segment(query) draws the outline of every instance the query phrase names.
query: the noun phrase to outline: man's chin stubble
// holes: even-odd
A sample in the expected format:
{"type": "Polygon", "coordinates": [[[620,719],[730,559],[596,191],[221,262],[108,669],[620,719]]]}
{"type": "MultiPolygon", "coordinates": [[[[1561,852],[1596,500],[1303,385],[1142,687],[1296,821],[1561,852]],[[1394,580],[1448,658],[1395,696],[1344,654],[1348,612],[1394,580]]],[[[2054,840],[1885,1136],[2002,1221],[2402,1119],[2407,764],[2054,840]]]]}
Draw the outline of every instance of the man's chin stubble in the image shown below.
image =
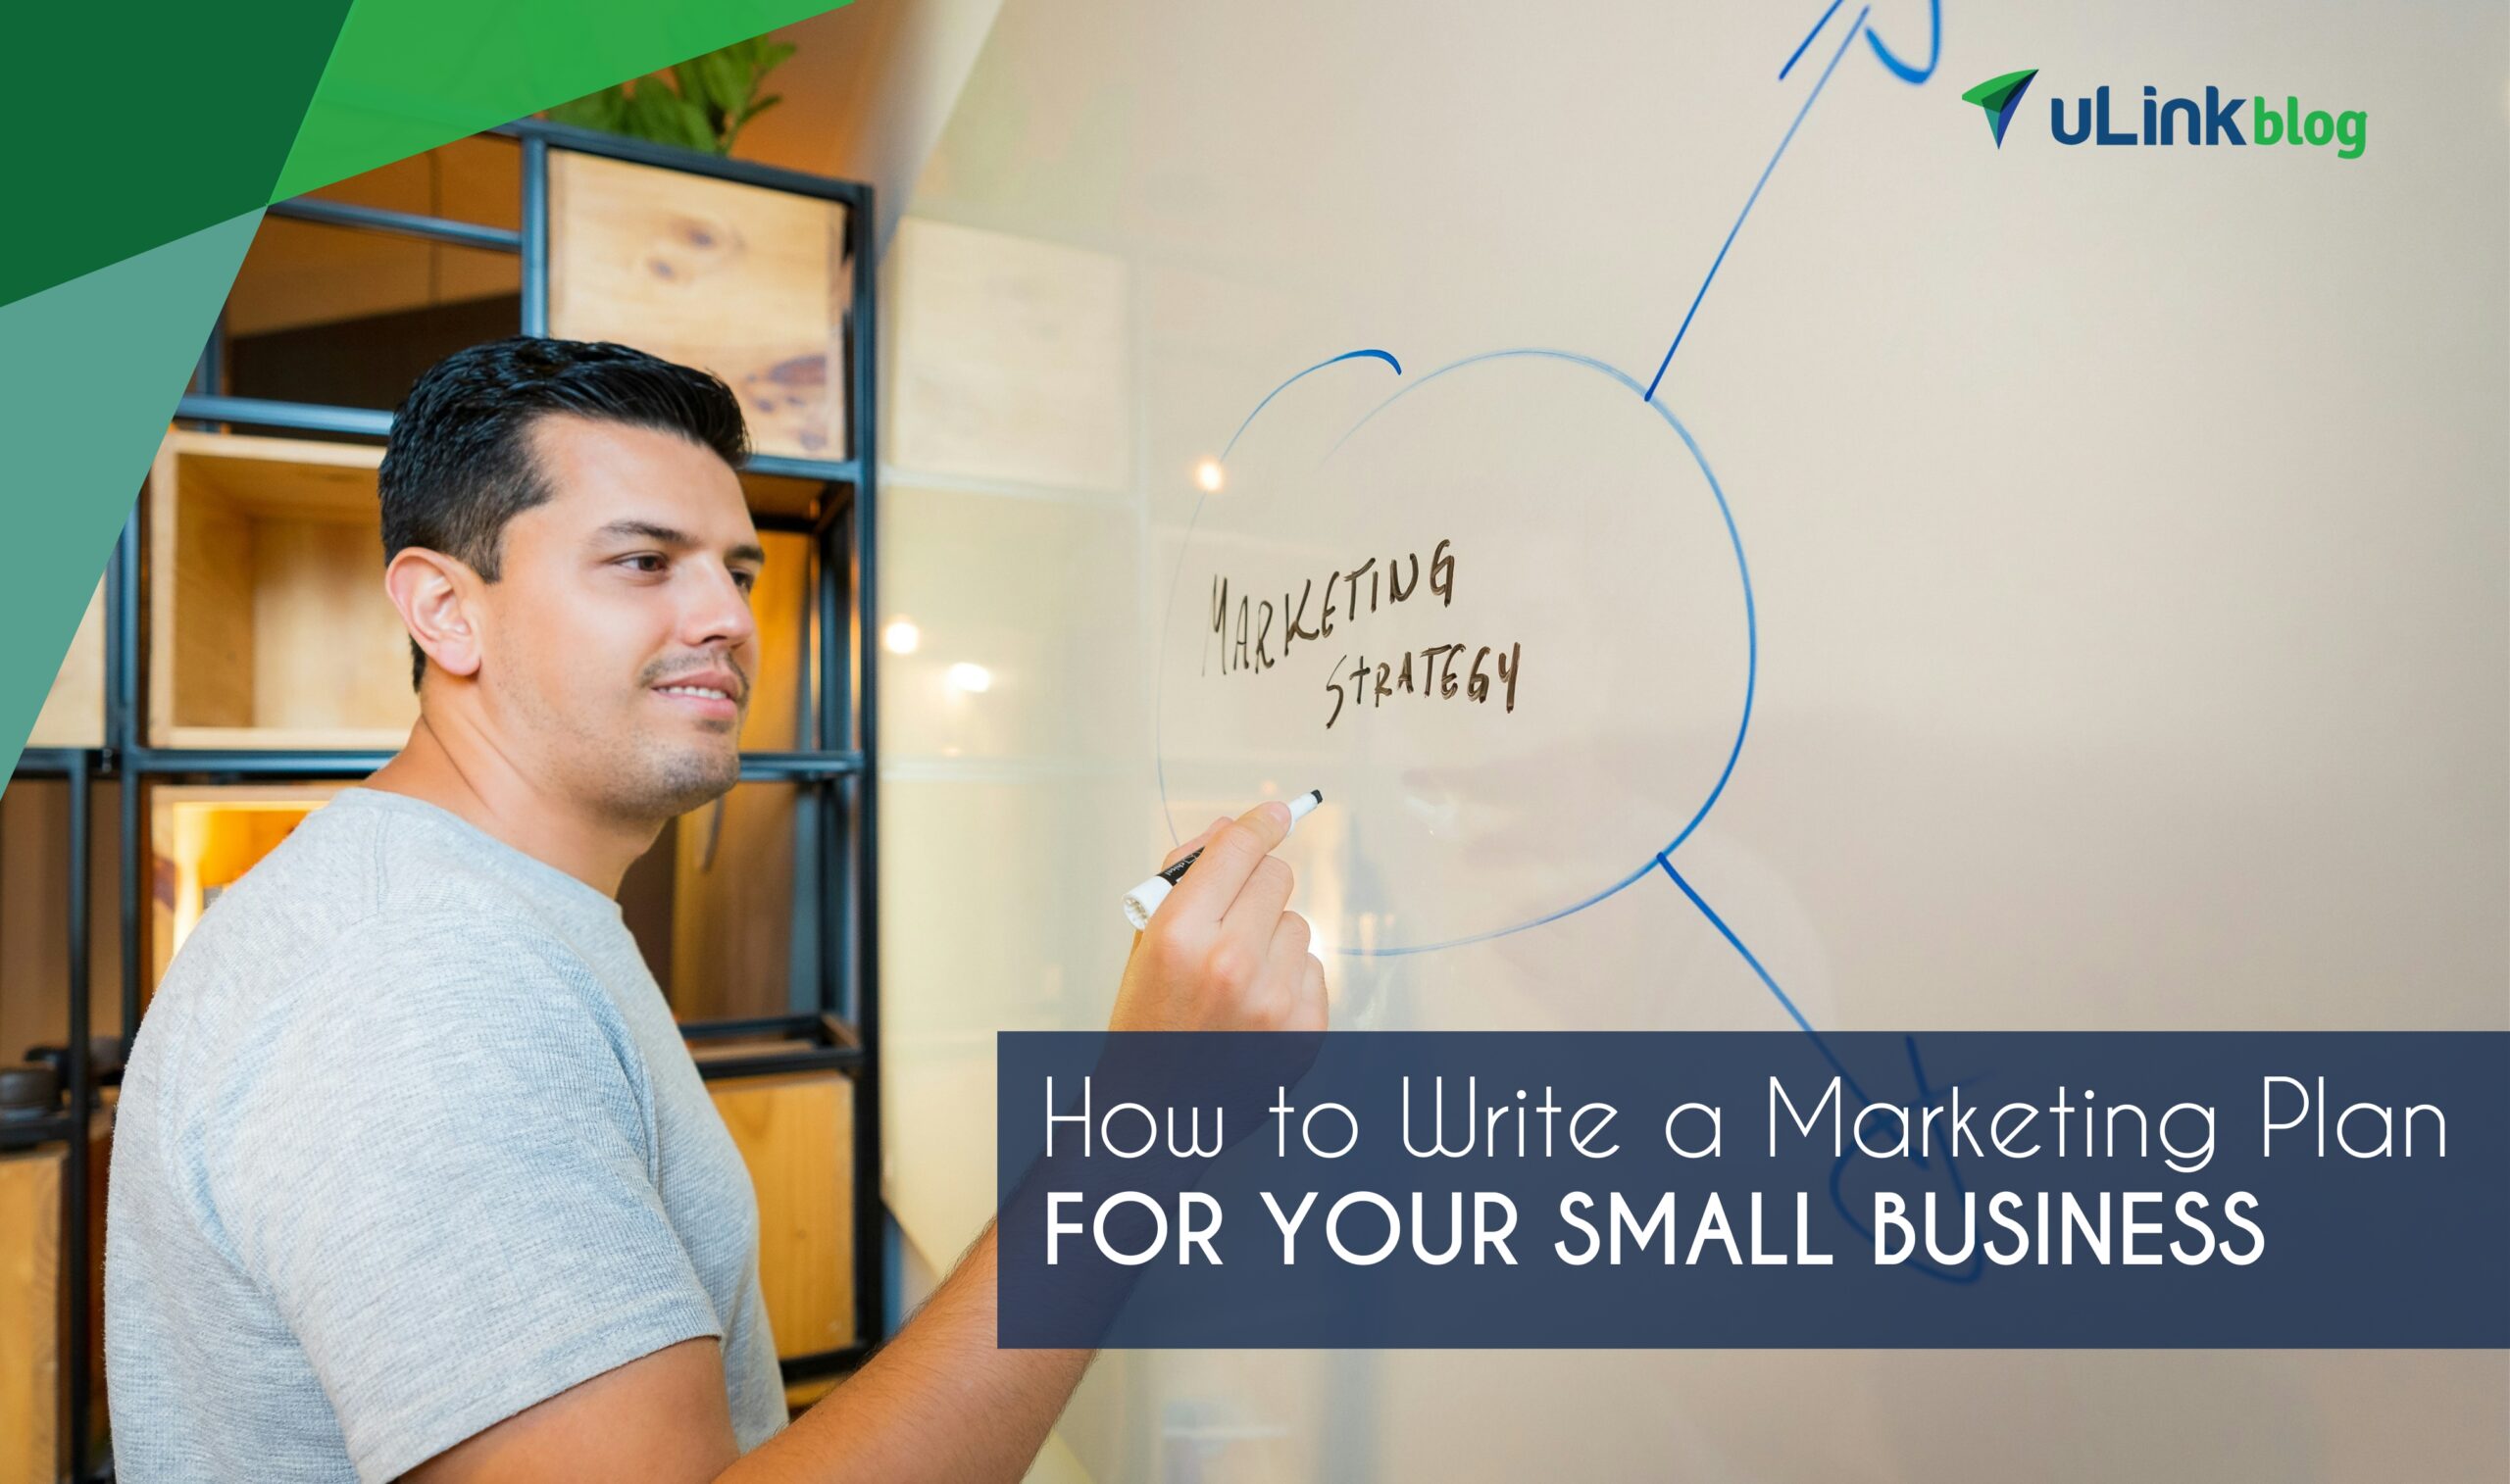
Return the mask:
{"type": "MultiPolygon", "coordinates": [[[[613,794],[613,807],[624,816],[660,823],[696,810],[728,793],[738,780],[739,763],[737,751],[728,748],[720,753],[679,753],[655,760],[655,766],[638,770],[632,786],[613,794]]],[[[618,781],[626,785],[632,780],[624,776],[618,781]]]]}

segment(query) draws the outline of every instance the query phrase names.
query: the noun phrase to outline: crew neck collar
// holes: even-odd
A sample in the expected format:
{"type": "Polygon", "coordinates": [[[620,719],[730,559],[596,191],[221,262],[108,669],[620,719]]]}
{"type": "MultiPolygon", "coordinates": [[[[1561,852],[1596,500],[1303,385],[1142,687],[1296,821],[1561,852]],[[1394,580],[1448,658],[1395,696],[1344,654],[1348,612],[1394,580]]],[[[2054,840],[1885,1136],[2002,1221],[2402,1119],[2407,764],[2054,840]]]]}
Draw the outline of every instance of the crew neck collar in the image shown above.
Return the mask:
{"type": "Polygon", "coordinates": [[[471,849],[484,854],[497,867],[557,895],[576,907],[616,921],[624,915],[621,902],[571,873],[485,831],[462,816],[430,802],[410,795],[354,784],[336,794],[329,807],[349,806],[376,810],[432,823],[463,836],[471,849]]]}

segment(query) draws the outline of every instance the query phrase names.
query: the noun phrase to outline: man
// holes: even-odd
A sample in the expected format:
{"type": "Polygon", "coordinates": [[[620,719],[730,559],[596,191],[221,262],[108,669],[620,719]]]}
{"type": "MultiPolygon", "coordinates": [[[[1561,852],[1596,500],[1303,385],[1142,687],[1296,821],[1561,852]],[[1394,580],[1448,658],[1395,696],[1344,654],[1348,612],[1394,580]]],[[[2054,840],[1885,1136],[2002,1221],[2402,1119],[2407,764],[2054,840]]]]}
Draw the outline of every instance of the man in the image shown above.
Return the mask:
{"type": "MultiPolygon", "coordinates": [[[[312,816],[207,913],[156,992],[124,1081],[109,1201],[105,1329],[116,1459],[123,1480],[967,1480],[1017,1478],[1077,1384],[1088,1353],[996,1350],[989,1232],[894,1340],[790,1428],[758,1281],[756,1203],[744,1169],[620,913],[616,888],[668,820],[729,790],[758,644],[747,596],[764,559],[735,475],[747,439],[736,400],[717,378],[615,345],[516,338],[460,352],[422,376],[399,411],[379,477],[389,591],[413,640],[421,717],[399,756],[312,816]]],[[[1205,855],[1137,940],[1116,995],[1117,1029],[1324,1028],[1325,984],[1275,847],[1289,821],[1274,803],[1204,832],[1205,855]]]]}

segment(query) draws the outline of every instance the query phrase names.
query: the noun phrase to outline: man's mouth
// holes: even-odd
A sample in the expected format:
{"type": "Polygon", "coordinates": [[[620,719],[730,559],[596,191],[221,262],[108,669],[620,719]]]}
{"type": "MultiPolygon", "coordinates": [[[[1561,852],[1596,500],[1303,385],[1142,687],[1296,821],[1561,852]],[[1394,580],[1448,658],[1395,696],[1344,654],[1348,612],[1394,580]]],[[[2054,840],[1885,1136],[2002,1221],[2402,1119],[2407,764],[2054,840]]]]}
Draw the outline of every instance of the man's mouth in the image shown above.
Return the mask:
{"type": "Polygon", "coordinates": [[[667,698],[668,703],[684,709],[703,718],[719,720],[738,720],[741,689],[738,681],[727,675],[711,674],[694,679],[652,686],[653,693],[667,698]]]}

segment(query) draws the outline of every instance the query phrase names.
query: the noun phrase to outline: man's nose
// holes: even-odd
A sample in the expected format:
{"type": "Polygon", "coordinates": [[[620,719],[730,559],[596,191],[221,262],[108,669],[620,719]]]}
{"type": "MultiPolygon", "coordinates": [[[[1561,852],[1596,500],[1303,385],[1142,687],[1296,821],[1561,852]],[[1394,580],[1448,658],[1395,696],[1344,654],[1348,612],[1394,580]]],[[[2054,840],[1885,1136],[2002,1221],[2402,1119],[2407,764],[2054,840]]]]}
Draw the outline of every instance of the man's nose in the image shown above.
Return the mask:
{"type": "Polygon", "coordinates": [[[684,618],[684,634],[690,644],[722,644],[737,648],[755,641],[758,630],[747,594],[728,569],[711,564],[704,578],[698,583],[684,618]]]}

